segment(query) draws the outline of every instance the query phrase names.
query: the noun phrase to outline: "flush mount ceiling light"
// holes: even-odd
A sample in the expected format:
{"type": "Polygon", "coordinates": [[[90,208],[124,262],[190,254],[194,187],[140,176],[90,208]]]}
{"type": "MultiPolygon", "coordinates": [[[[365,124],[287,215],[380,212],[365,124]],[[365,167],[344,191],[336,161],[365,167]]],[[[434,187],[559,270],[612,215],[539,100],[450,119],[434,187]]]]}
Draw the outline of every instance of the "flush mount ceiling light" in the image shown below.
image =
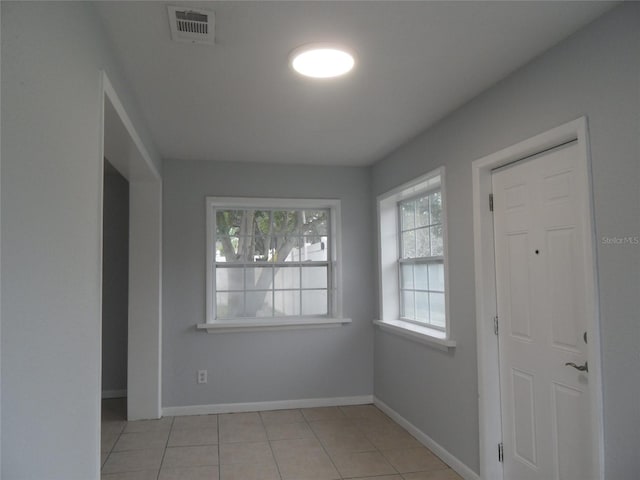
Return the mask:
{"type": "Polygon", "coordinates": [[[331,44],[321,43],[315,43],[301,46],[293,51],[290,56],[290,66],[298,73],[305,76],[315,78],[331,78],[340,76],[345,74],[352,70],[355,64],[354,55],[345,48],[331,44]]]}

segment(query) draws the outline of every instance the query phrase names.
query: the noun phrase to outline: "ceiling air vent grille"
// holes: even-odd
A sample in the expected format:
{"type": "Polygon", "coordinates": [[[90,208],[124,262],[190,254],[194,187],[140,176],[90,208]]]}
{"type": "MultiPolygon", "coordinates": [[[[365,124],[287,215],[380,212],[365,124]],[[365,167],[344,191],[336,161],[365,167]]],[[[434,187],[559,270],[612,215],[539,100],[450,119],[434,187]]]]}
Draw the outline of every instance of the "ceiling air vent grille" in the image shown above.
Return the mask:
{"type": "Polygon", "coordinates": [[[214,13],[210,11],[190,9],[186,10],[180,7],[168,6],[169,21],[173,40],[181,42],[215,44],[214,29],[214,13]]]}

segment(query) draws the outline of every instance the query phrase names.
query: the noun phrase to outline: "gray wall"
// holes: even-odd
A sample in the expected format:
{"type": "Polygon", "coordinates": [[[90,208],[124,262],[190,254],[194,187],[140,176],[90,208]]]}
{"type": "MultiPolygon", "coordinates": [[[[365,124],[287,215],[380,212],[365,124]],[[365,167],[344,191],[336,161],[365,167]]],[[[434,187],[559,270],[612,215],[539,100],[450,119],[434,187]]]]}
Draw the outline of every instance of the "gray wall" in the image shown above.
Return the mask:
{"type": "MultiPolygon", "coordinates": [[[[627,4],[616,9],[484,93],[376,165],[373,170],[373,194],[377,195],[440,165],[446,165],[449,237],[450,295],[452,333],[458,345],[453,353],[447,354],[377,330],[375,341],[375,394],[474,470],[479,470],[477,389],[471,166],[472,161],[583,115],[589,116],[597,238],[640,234],[640,154],[638,141],[640,129],[640,4],[627,4]]],[[[637,352],[640,339],[640,246],[607,246],[598,241],[599,275],[604,378],[606,479],[634,479],[640,471],[640,359],[637,352]]]]}
{"type": "Polygon", "coordinates": [[[103,277],[102,288],[102,392],[127,390],[127,359],[129,260],[129,182],[105,160],[105,170],[103,200],[103,254],[102,273],[103,277]]]}
{"type": "Polygon", "coordinates": [[[370,180],[369,169],[173,161],[164,161],[163,232],[163,406],[177,406],[369,395],[373,392],[373,357],[374,269],[371,240],[370,180]],[[209,334],[195,330],[196,323],[205,323],[205,201],[206,195],[299,198],[337,198],[341,200],[344,298],[344,315],[353,319],[351,325],[321,329],[209,334]],[[209,369],[208,385],[196,385],[197,369],[209,369]]]}
{"type": "Polygon", "coordinates": [[[102,158],[100,154],[101,68],[106,70],[155,161],[157,160],[118,71],[91,3],[2,2],[1,38],[2,154],[2,313],[2,479],[90,480],[99,478],[100,378],[100,319],[102,158]]]}

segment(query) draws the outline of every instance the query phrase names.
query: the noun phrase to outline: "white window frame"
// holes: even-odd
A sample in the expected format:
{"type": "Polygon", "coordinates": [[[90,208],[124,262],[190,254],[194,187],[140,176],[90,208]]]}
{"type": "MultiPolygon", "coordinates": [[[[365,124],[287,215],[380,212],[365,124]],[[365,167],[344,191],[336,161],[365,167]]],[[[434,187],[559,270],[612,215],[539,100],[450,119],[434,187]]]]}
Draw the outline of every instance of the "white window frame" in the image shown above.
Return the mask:
{"type": "Polygon", "coordinates": [[[282,329],[331,326],[350,323],[351,319],[343,318],[342,305],[341,218],[340,199],[295,199],[239,197],[206,197],[206,323],[198,324],[197,328],[211,333],[237,331],[282,329]],[[221,209],[304,209],[326,209],[330,211],[328,261],[330,265],[330,281],[328,286],[329,304],[330,310],[326,316],[301,316],[216,319],[215,312],[216,293],[215,288],[215,220],[214,213],[216,208],[221,209]]]}
{"type": "Polygon", "coordinates": [[[451,337],[451,319],[449,305],[449,292],[447,207],[445,173],[445,167],[440,167],[435,170],[397,187],[377,197],[378,225],[378,250],[380,319],[373,322],[386,331],[406,337],[444,350],[455,347],[456,343],[451,337]],[[405,320],[400,317],[400,235],[399,202],[425,194],[440,188],[442,201],[443,252],[445,297],[445,328],[442,330],[414,322],[405,320]]]}

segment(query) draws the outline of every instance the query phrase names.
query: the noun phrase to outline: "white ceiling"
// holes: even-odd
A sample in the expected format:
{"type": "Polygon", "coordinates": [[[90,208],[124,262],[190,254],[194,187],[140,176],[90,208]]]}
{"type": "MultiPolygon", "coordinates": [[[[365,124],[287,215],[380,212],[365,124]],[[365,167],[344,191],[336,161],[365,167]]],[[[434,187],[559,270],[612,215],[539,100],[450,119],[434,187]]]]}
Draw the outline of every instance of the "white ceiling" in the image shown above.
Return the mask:
{"type": "Polygon", "coordinates": [[[265,1],[257,2],[143,2],[99,2],[97,7],[123,69],[162,157],[169,159],[219,160],[331,165],[368,165],[378,160],[491,85],[606,11],[612,2],[400,2],[265,1]],[[359,60],[355,71],[345,78],[319,81],[299,77],[288,68],[288,53],[299,45],[320,41],[340,42],[356,51],[359,60]],[[171,41],[166,5],[174,4],[209,9],[215,12],[216,46],[195,45],[171,41]]]}

